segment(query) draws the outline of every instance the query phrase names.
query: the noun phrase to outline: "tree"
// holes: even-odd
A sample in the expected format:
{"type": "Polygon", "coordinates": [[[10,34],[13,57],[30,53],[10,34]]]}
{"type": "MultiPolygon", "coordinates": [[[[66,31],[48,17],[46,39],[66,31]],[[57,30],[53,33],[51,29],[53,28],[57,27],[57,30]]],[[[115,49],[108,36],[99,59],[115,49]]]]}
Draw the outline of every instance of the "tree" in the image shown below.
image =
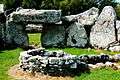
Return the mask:
{"type": "Polygon", "coordinates": [[[115,7],[116,15],[117,13],[117,17],[120,21],[120,4],[119,4],[115,7]]]}
{"type": "Polygon", "coordinates": [[[4,0],[0,3],[3,3],[5,5],[5,9],[9,9],[14,8],[15,9],[20,6],[21,6],[21,0],[4,0]]]}
{"type": "Polygon", "coordinates": [[[115,7],[116,5],[115,0],[1,0],[0,2],[4,3],[6,5],[6,9],[14,8],[15,9],[20,6],[24,7],[22,8],[27,8],[42,9],[61,9],[64,16],[65,15],[72,14],[76,14],[82,12],[91,8],[92,7],[98,7],[101,11],[103,8],[103,7],[108,5],[111,6],[115,7]]]}

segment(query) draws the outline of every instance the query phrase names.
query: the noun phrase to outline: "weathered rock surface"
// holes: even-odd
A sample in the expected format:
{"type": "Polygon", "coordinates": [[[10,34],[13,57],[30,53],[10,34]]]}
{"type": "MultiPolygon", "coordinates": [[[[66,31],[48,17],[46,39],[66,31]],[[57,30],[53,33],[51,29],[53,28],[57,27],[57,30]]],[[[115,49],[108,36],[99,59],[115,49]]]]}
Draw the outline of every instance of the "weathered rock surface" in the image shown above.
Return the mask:
{"type": "Polygon", "coordinates": [[[17,24],[11,21],[10,22],[8,21],[6,25],[6,43],[9,44],[13,44],[11,45],[16,46],[27,47],[29,45],[28,42],[28,37],[26,32],[25,31],[25,25],[17,23],[17,24]]]}
{"type": "Polygon", "coordinates": [[[26,31],[31,33],[38,32],[42,32],[42,30],[43,26],[40,24],[28,24],[26,27],[26,31]]]}
{"type": "Polygon", "coordinates": [[[117,42],[114,42],[108,45],[108,47],[106,47],[106,51],[107,50],[114,52],[119,52],[120,50],[120,42],[119,41],[115,41],[117,42]]]}
{"type": "Polygon", "coordinates": [[[101,16],[99,16],[97,21],[96,21],[94,26],[92,27],[90,35],[90,42],[93,47],[102,48],[106,48],[108,45],[116,40],[115,30],[115,26],[116,14],[114,9],[112,9],[114,8],[110,6],[106,6],[106,8],[105,6],[100,15],[101,16]]]}
{"type": "Polygon", "coordinates": [[[71,22],[73,21],[77,21],[77,22],[82,24],[83,25],[90,25],[94,24],[94,23],[96,20],[99,14],[99,9],[94,7],[92,7],[92,8],[82,13],[76,15],[72,15],[63,17],[63,20],[71,22]]]}
{"type": "Polygon", "coordinates": [[[0,4],[0,14],[4,12],[4,4],[0,4]]]}
{"type": "Polygon", "coordinates": [[[21,9],[17,11],[12,13],[11,15],[11,19],[15,22],[32,22],[47,23],[55,23],[60,21],[61,19],[61,10],[41,10],[27,9],[21,9]]]}
{"type": "Polygon", "coordinates": [[[86,32],[84,28],[80,23],[75,22],[71,24],[68,28],[68,32],[66,33],[68,33],[67,44],[68,47],[85,47],[85,45],[86,45],[88,40],[86,32]]]}
{"type": "Polygon", "coordinates": [[[42,46],[45,47],[64,47],[65,45],[65,26],[60,24],[55,24],[53,25],[45,25],[43,28],[43,30],[41,38],[42,46]]]}
{"type": "Polygon", "coordinates": [[[118,20],[116,20],[116,24],[117,34],[118,41],[120,41],[120,21],[118,20]]]}

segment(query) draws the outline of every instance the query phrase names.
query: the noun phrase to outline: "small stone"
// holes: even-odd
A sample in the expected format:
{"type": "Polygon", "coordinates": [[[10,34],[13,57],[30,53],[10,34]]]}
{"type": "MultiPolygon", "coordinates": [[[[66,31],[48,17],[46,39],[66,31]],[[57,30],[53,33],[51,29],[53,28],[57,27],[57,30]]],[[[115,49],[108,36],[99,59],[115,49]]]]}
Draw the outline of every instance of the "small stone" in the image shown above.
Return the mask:
{"type": "Polygon", "coordinates": [[[107,67],[112,67],[114,64],[111,62],[106,62],[105,65],[107,67]]]}
{"type": "Polygon", "coordinates": [[[98,63],[96,64],[97,68],[101,68],[105,67],[105,64],[101,63],[98,63]]]}
{"type": "Polygon", "coordinates": [[[98,67],[97,66],[92,64],[88,64],[88,65],[90,69],[94,69],[98,67]]]}

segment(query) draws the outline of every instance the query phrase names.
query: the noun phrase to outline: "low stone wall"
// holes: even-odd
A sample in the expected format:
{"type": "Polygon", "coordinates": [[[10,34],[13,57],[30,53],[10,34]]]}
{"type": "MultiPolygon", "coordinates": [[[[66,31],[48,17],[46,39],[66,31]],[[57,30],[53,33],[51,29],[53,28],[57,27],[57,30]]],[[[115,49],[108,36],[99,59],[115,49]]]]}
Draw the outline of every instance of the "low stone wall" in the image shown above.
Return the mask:
{"type": "Polygon", "coordinates": [[[37,71],[35,72],[40,72],[44,74],[51,74],[53,75],[60,74],[58,75],[63,74],[76,74],[76,72],[84,71],[84,70],[88,69],[88,65],[85,63],[80,61],[77,56],[73,55],[66,54],[65,52],[61,51],[50,51],[42,49],[34,49],[36,50],[31,50],[23,52],[20,55],[20,66],[23,70],[32,72],[37,71]]]}
{"type": "Polygon", "coordinates": [[[80,56],[68,54],[60,50],[56,51],[50,51],[43,49],[32,49],[34,50],[30,50],[23,52],[20,53],[19,62],[20,60],[20,67],[25,71],[36,72],[40,72],[44,74],[66,74],[71,73],[69,74],[74,74],[88,70],[89,70],[90,66],[89,66],[90,64],[103,63],[103,64],[107,62],[107,63],[110,62],[115,62],[120,60],[120,54],[115,55],[113,56],[105,54],[97,55],[80,55],[80,56]]]}

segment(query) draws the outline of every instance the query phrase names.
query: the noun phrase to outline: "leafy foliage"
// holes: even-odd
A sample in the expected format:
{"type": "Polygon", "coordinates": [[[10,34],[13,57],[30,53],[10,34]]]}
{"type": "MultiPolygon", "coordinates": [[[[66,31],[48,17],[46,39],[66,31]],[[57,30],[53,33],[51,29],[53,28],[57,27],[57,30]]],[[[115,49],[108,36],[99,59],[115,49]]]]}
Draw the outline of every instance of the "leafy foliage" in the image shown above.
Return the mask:
{"type": "Polygon", "coordinates": [[[6,5],[6,9],[15,8],[19,7],[20,6],[24,7],[22,8],[27,8],[42,9],[60,9],[62,10],[64,15],[74,14],[82,12],[89,9],[89,8],[94,7],[99,7],[97,8],[102,9],[104,6],[109,5],[113,6],[114,8],[116,5],[115,0],[1,0],[0,3],[2,2],[3,3],[6,5]]]}
{"type": "Polygon", "coordinates": [[[118,4],[115,9],[116,11],[117,18],[120,20],[120,4],[118,4]]]}

